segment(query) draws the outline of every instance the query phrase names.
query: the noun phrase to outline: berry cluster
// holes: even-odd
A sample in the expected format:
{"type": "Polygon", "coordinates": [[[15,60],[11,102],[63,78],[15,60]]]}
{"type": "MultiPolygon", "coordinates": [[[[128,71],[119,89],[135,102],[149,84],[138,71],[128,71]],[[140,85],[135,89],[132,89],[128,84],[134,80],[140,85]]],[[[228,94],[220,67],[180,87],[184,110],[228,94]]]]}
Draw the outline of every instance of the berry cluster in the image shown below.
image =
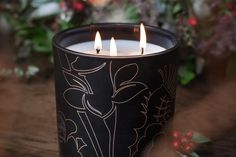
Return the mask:
{"type": "Polygon", "coordinates": [[[179,152],[186,154],[186,153],[190,153],[192,152],[195,145],[196,144],[192,141],[193,133],[192,131],[187,131],[183,133],[179,132],[181,131],[176,130],[172,132],[172,135],[173,139],[172,146],[175,147],[173,148],[179,152]]]}

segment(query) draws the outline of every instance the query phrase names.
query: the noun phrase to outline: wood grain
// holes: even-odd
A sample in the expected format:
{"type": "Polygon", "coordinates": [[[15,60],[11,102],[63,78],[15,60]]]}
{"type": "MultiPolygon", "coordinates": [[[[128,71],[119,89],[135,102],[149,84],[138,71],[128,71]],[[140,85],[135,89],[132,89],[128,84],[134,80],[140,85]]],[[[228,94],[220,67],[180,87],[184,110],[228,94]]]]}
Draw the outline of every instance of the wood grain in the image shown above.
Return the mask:
{"type": "MultiPolygon", "coordinates": [[[[44,82],[40,82],[36,81],[30,84],[27,84],[21,81],[12,79],[6,79],[1,81],[0,86],[0,157],[59,157],[58,149],[56,125],[56,114],[54,94],[54,83],[52,79],[44,82]]],[[[203,157],[213,156],[216,157],[234,157],[236,154],[236,138],[235,134],[236,128],[229,128],[228,132],[223,132],[220,137],[216,137],[212,144],[203,146],[198,150],[203,157]]],[[[176,113],[180,113],[187,109],[191,108],[195,103],[201,100],[207,101],[204,104],[210,104],[211,99],[205,99],[212,92],[212,88],[203,83],[199,83],[189,88],[178,88],[176,113]]],[[[227,88],[223,90],[227,90],[227,88]]]]}
{"type": "Polygon", "coordinates": [[[52,80],[43,84],[42,83],[38,84],[29,85],[22,83],[11,81],[6,81],[3,83],[2,81],[0,88],[1,93],[0,96],[0,117],[1,121],[0,126],[0,156],[3,157],[21,156],[48,157],[54,157],[58,156],[57,140],[56,123],[54,93],[52,80]]]}

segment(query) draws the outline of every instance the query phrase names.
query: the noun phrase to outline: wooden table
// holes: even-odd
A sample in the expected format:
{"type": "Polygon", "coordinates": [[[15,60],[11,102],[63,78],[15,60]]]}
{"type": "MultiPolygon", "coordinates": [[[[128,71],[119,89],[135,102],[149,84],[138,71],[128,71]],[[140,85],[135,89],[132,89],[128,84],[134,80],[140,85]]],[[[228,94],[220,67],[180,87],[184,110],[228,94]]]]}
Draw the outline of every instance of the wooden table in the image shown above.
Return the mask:
{"type": "MultiPolygon", "coordinates": [[[[1,80],[0,87],[0,157],[59,157],[58,150],[56,124],[55,101],[54,96],[54,85],[53,80],[43,81],[34,81],[29,84],[24,83],[24,82],[12,79],[1,80]]],[[[236,157],[236,144],[235,127],[227,131],[227,136],[220,136],[210,145],[204,146],[198,151],[203,154],[202,157],[214,156],[215,157],[236,157]]],[[[197,85],[190,88],[178,88],[177,101],[177,113],[181,113],[184,109],[189,107],[196,102],[202,99],[210,92],[210,88],[203,84],[197,85]]],[[[236,103],[234,108],[236,110],[236,103]]]]}

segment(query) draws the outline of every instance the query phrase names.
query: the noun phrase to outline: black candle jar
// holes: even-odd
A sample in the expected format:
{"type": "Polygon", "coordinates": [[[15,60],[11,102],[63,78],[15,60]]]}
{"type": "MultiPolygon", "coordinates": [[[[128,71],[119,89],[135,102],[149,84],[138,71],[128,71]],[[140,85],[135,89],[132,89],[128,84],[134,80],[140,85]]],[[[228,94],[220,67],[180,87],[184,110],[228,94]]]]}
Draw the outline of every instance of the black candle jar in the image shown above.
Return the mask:
{"type": "Polygon", "coordinates": [[[86,54],[79,50],[77,52],[66,49],[69,46],[78,43],[89,41],[93,41],[97,30],[102,34],[103,39],[109,39],[113,36],[117,39],[135,40],[139,41],[139,25],[125,24],[96,24],[94,25],[71,29],[59,33],[53,38],[55,74],[55,85],[57,109],[58,132],[60,151],[60,157],[139,157],[147,144],[151,143],[162,134],[162,130],[165,124],[173,117],[175,104],[177,62],[179,42],[173,34],[164,30],[150,26],[145,26],[147,35],[147,42],[157,44],[167,49],[165,51],[147,55],[131,56],[105,56],[86,54]]]}

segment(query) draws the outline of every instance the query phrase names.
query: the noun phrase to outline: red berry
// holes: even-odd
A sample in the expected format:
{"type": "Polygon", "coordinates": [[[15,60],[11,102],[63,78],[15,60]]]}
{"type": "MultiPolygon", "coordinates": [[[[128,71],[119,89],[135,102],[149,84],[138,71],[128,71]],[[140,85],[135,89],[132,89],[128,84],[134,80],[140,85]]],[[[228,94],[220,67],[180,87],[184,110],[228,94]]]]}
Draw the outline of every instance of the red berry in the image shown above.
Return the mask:
{"type": "Polygon", "coordinates": [[[185,145],[184,148],[185,151],[189,151],[193,150],[194,144],[193,143],[189,143],[185,145]]]}
{"type": "Polygon", "coordinates": [[[173,130],[172,136],[177,139],[178,138],[181,136],[180,132],[176,130],[174,132],[173,130]]]}
{"type": "Polygon", "coordinates": [[[184,148],[185,151],[190,151],[191,149],[192,148],[188,145],[187,144],[184,148]]]}
{"type": "Polygon", "coordinates": [[[198,23],[197,19],[193,16],[191,17],[189,17],[187,21],[187,22],[190,26],[195,27],[198,23]]]}
{"type": "Polygon", "coordinates": [[[180,148],[180,144],[179,141],[174,141],[172,144],[175,149],[179,149],[180,148]]]}
{"type": "Polygon", "coordinates": [[[184,144],[189,142],[189,139],[185,137],[182,137],[181,139],[181,143],[184,144]]]}
{"type": "Polygon", "coordinates": [[[74,2],[72,6],[75,11],[79,12],[84,10],[84,6],[82,2],[74,2]]]}
{"type": "Polygon", "coordinates": [[[193,131],[187,131],[185,134],[186,137],[191,138],[192,138],[193,134],[193,131]]]}

